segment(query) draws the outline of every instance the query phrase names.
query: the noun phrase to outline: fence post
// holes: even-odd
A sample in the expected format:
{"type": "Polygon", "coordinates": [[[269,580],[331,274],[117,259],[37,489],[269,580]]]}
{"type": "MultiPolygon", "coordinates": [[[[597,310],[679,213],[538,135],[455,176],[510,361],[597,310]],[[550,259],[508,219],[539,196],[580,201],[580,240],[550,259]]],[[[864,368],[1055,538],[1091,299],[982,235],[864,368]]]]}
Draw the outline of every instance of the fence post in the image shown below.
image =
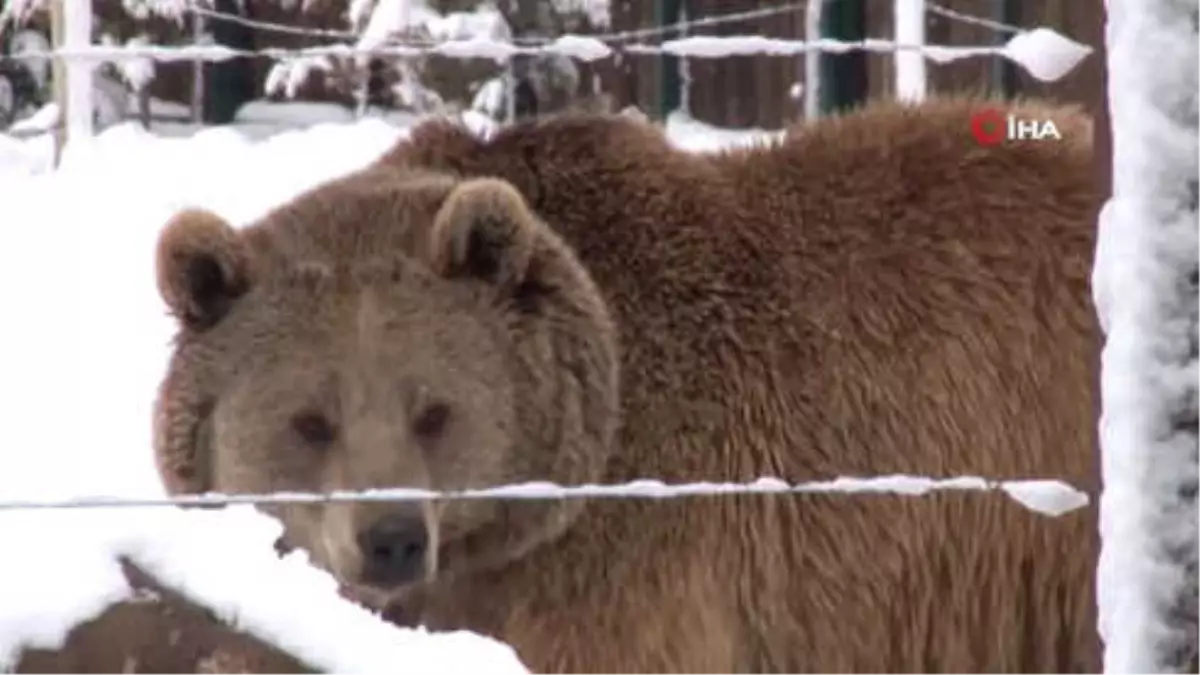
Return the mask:
{"type": "MultiPolygon", "coordinates": [[[[681,87],[683,83],[680,74],[680,64],[683,59],[672,54],[662,53],[659,60],[659,77],[658,114],[659,119],[665,120],[670,113],[678,109],[681,104],[681,87]]],[[[655,23],[658,28],[678,23],[681,19],[682,5],[681,0],[655,0],[655,23]]]]}
{"type": "Polygon", "coordinates": [[[1197,327],[1197,223],[1200,192],[1197,110],[1197,3],[1172,0],[1108,0],[1106,33],[1108,101],[1112,136],[1112,191],[1101,212],[1092,287],[1105,342],[1101,362],[1101,415],[1099,424],[1103,489],[1099,503],[1101,548],[1097,572],[1098,628],[1105,645],[1104,673],[1197,672],[1197,492],[1198,488],[1197,327]]]}
{"type": "MultiPolygon", "coordinates": [[[[823,54],[821,58],[821,111],[826,114],[851,108],[864,101],[867,93],[866,53],[860,49],[844,53],[823,54]]],[[[866,38],[866,12],[864,0],[824,0],[825,7],[822,18],[822,36],[842,41],[860,41],[866,38]]]]}
{"type": "MultiPolygon", "coordinates": [[[[54,54],[51,60],[50,80],[52,89],[52,98],[58,109],[59,118],[53,127],[54,149],[53,161],[55,166],[59,165],[67,137],[66,123],[67,87],[66,61],[58,54],[54,54]]],[[[49,5],[50,28],[52,48],[56,51],[62,48],[65,43],[63,7],[62,0],[54,0],[49,5]]]]}
{"type": "MultiPolygon", "coordinates": [[[[94,63],[88,58],[66,58],[59,55],[55,57],[56,98],[60,108],[60,118],[65,129],[61,141],[56,150],[56,162],[60,157],[66,143],[92,137],[95,110],[93,100],[93,81],[94,63]]],[[[77,52],[92,45],[92,0],[55,0],[51,6],[57,17],[58,32],[55,47],[77,52]]]]}
{"type": "MultiPolygon", "coordinates": [[[[1017,94],[1019,83],[1017,66],[1010,60],[1000,56],[994,56],[992,60],[992,67],[990,76],[992,89],[1008,100],[1012,98],[1017,94]]],[[[1009,25],[1016,25],[1021,23],[1022,6],[1019,0],[993,0],[994,6],[994,18],[999,23],[1009,25]]],[[[995,31],[993,43],[997,45],[1003,45],[1010,39],[1009,35],[1002,31],[995,31]]],[[[1102,12],[1104,7],[1099,7],[1096,11],[1102,12]]]]}
{"type": "Polygon", "coordinates": [[[804,55],[804,119],[809,120],[814,120],[821,114],[821,64],[822,52],[811,45],[822,37],[822,12],[825,2],[807,2],[805,10],[804,40],[810,44],[804,55]]]}
{"type": "MultiPolygon", "coordinates": [[[[205,92],[205,60],[196,57],[192,62],[192,82],[190,98],[191,112],[191,122],[198,127],[203,125],[204,98],[205,92]]],[[[205,15],[195,11],[192,15],[192,44],[198,46],[204,43],[205,21],[205,15]]]]}
{"type": "MultiPolygon", "coordinates": [[[[920,102],[925,98],[927,87],[925,56],[920,51],[900,50],[894,55],[895,81],[895,94],[897,99],[908,102],[920,102]]],[[[895,41],[901,45],[925,45],[925,23],[926,9],[924,0],[894,0],[894,27],[895,41]]]]}

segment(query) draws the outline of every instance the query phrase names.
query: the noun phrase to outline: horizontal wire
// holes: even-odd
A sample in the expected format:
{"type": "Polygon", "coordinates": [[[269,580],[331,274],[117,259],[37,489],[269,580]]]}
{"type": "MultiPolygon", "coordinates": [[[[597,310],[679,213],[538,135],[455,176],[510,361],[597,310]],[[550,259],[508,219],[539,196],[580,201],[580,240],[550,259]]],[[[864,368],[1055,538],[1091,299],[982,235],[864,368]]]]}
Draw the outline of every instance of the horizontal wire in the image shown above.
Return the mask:
{"type": "Polygon", "coordinates": [[[848,477],[791,484],[775,478],[763,478],[747,483],[724,483],[704,482],[668,484],[655,480],[638,480],[621,484],[564,486],[548,482],[532,482],[477,489],[440,491],[414,488],[393,488],[321,493],[301,492],[280,492],[265,494],[227,494],[211,493],[162,497],[131,497],[81,496],[59,499],[0,499],[0,510],[191,506],[216,506],[250,504],[328,504],[332,503],[478,500],[482,499],[543,500],[612,498],[659,499],[722,495],[855,494],[891,494],[905,496],[919,496],[938,491],[1006,492],[1011,496],[1025,488],[1054,489],[1059,495],[1070,495],[1076,508],[1089,502],[1086,494],[1060,481],[1050,480],[992,480],[971,476],[940,479],[903,475],[892,475],[867,478],[848,477]]]}

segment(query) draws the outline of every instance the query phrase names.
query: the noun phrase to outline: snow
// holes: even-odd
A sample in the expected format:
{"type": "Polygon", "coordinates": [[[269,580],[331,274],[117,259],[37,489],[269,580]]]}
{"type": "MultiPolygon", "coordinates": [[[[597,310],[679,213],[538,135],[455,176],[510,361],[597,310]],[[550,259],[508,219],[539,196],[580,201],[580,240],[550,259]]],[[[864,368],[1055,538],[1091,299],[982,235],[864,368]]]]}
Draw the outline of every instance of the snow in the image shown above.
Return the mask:
{"type": "Polygon", "coordinates": [[[46,132],[50,130],[59,123],[60,113],[57,103],[47,103],[31,115],[14,123],[9,127],[8,132],[17,135],[46,132]]]}
{"type": "Polygon", "coordinates": [[[1108,1],[1109,97],[1113,134],[1113,198],[1106,203],[1100,217],[1093,287],[1098,316],[1106,335],[1101,372],[1102,415],[1099,423],[1104,487],[1100,501],[1101,551],[1097,578],[1098,627],[1105,644],[1105,672],[1184,672],[1180,656],[1196,649],[1197,463],[1196,411],[1197,403],[1197,187],[1199,179],[1196,5],[1158,0],[1112,0],[1108,1]]]}
{"type": "Polygon", "coordinates": [[[1060,481],[1040,480],[1030,480],[1026,481],[1008,481],[1001,486],[1004,492],[1013,499],[1030,510],[1050,516],[1058,516],[1087,505],[1089,500],[1086,494],[1067,486],[1060,481]]]}
{"type": "Polygon", "coordinates": [[[451,12],[444,15],[429,7],[425,0],[378,0],[372,11],[366,13],[367,3],[355,3],[351,6],[349,14],[353,26],[365,20],[366,24],[359,37],[357,47],[361,49],[371,49],[387,44],[389,40],[397,35],[414,32],[427,34],[428,38],[434,41],[484,40],[499,43],[508,43],[512,37],[511,30],[502,14],[492,6],[484,5],[471,12],[451,12]]]}
{"type": "MultiPolygon", "coordinates": [[[[152,83],[156,73],[156,65],[152,59],[144,58],[117,61],[113,64],[123,81],[134,91],[139,91],[152,83]]],[[[145,35],[138,35],[126,41],[126,45],[136,47],[149,45],[149,38],[145,35]]],[[[105,34],[101,40],[101,44],[108,45],[116,44],[116,39],[110,35],[105,34]]]]}
{"type": "Polygon", "coordinates": [[[502,41],[508,41],[512,39],[511,29],[501,13],[494,8],[484,5],[471,12],[452,12],[442,16],[435,16],[427,19],[426,26],[433,39],[439,41],[458,40],[474,38],[486,38],[502,41]]]}
{"type": "Polygon", "coordinates": [[[314,72],[328,73],[333,71],[334,65],[329,55],[319,55],[317,56],[305,56],[281,60],[272,65],[264,82],[263,91],[269,95],[282,94],[292,99],[314,72]]]}
{"type": "Polygon", "coordinates": [[[465,673],[486,666],[487,672],[528,673],[509,646],[468,632],[433,633],[395,628],[371,612],[340,598],[334,577],[309,565],[303,553],[296,552],[278,559],[272,546],[283,528],[277,522],[248,507],[232,507],[222,511],[144,511],[115,514],[92,510],[31,514],[11,511],[0,515],[0,526],[18,541],[38,542],[38,556],[16,556],[0,580],[0,595],[8,600],[0,613],[0,668],[11,667],[21,646],[56,648],[77,620],[98,615],[107,604],[130,596],[130,591],[112,553],[124,554],[159,579],[168,580],[187,597],[201,601],[223,621],[266,640],[309,664],[329,672],[384,672],[401,663],[421,672],[465,673]],[[70,538],[38,537],[45,532],[73,532],[70,538]],[[36,582],[48,578],[56,580],[52,585],[36,582]]]}
{"type": "Polygon", "coordinates": [[[607,28],[611,26],[610,0],[552,0],[555,11],[561,14],[568,14],[572,13],[584,15],[592,26],[596,28],[607,28]]]}
{"type": "Polygon", "coordinates": [[[189,6],[195,4],[190,0],[122,0],[122,6],[129,15],[141,21],[154,16],[170,19],[180,23],[187,14],[189,6]]]}
{"type": "Polygon", "coordinates": [[[587,62],[599,60],[612,54],[612,49],[603,42],[593,37],[570,35],[564,35],[558,37],[550,43],[545,46],[545,50],[572,57],[587,62]]]}
{"type": "MultiPolygon", "coordinates": [[[[1003,47],[957,47],[934,45],[921,45],[918,52],[924,58],[943,63],[970,57],[1000,54],[1019,64],[1041,81],[1056,81],[1072,70],[1093,50],[1046,27],[1014,35],[1003,47]]],[[[880,39],[868,39],[858,42],[847,42],[829,39],[801,41],[766,37],[758,35],[738,36],[692,36],[664,41],[660,46],[630,45],[625,50],[634,53],[648,53],[661,52],[690,58],[721,58],[729,56],[764,54],[779,56],[791,56],[803,54],[815,48],[830,53],[843,53],[853,49],[871,52],[892,53],[897,51],[897,43],[880,39]]],[[[902,45],[906,49],[915,51],[914,45],[902,45]]]]}
{"type": "Polygon", "coordinates": [[[1052,82],[1060,79],[1076,67],[1081,60],[1093,51],[1090,47],[1074,41],[1050,29],[1038,28],[1033,30],[1017,34],[1006,43],[1004,50],[1006,56],[1022,66],[1034,77],[1044,82],[1052,82]]]}
{"type": "Polygon", "coordinates": [[[680,111],[674,111],[667,116],[666,127],[670,136],[678,146],[691,151],[710,151],[728,147],[745,147],[782,138],[782,131],[770,131],[762,129],[736,130],[718,128],[697,120],[680,111]]]}
{"type": "MultiPolygon", "coordinates": [[[[330,124],[354,124],[354,112],[335,104],[294,101],[276,102],[259,100],[248,103],[239,111],[234,126],[236,136],[257,140],[282,134],[282,140],[301,132],[296,127],[320,126],[319,134],[327,133],[330,124]]],[[[696,151],[748,145],[779,137],[780,132],[760,129],[734,130],[717,128],[677,112],[670,115],[666,122],[667,133],[680,147],[696,151]]],[[[52,157],[50,137],[16,138],[0,134],[0,181],[4,181],[6,176],[40,174],[49,170],[52,157]]],[[[155,119],[174,118],[179,121],[155,121],[152,128],[154,136],[183,137],[197,133],[197,127],[189,121],[190,110],[184,105],[151,99],[151,114],[155,119]]],[[[52,126],[57,118],[57,109],[49,104],[36,114],[17,123],[9,132],[21,131],[20,136],[52,126]]],[[[401,111],[385,111],[372,109],[362,122],[368,126],[380,121],[394,127],[406,128],[422,117],[401,111]]],[[[464,120],[475,133],[485,134],[495,127],[495,122],[489,119],[485,109],[463,112],[464,120]]],[[[142,135],[141,130],[130,122],[104,131],[98,138],[108,138],[107,133],[142,135]]],[[[482,104],[490,96],[503,96],[503,92],[495,90],[503,84],[499,83],[478,92],[476,101],[482,104]]],[[[199,132],[206,138],[223,133],[221,129],[206,129],[199,132]]]]}
{"type": "MultiPolygon", "coordinates": [[[[308,104],[279,105],[260,102],[247,107],[234,127],[205,129],[186,137],[144,131],[134,122],[103,129],[92,141],[69,144],[60,169],[51,173],[49,135],[20,141],[0,134],[0,287],[7,316],[21,318],[5,324],[5,349],[0,351],[0,388],[9,394],[3,416],[5,439],[0,449],[0,493],[5,500],[135,497],[164,498],[150,455],[151,400],[165,365],[172,328],[153,285],[153,250],[159,228],[179,207],[201,204],[234,222],[248,222],[309,186],[364,165],[404,135],[413,118],[400,116],[349,121],[345,110],[308,104]],[[308,128],[276,131],[301,121],[308,128]]],[[[388,671],[397,663],[412,664],[415,671],[524,672],[509,648],[479,636],[431,634],[394,628],[336,597],[332,579],[293,556],[279,561],[273,554],[274,522],[252,511],[236,508],[199,512],[166,509],[0,510],[0,530],[5,533],[4,573],[0,577],[0,660],[13,658],[19,644],[50,646],[60,642],[69,628],[130,593],[115,560],[123,554],[250,631],[316,664],[339,672],[388,671]]],[[[474,117],[470,123],[483,134],[491,127],[474,117]]]]}
{"type": "Polygon", "coordinates": [[[499,120],[505,111],[507,96],[507,90],[505,78],[495,77],[484,82],[475,93],[469,106],[470,109],[499,120]]]}
{"type": "MultiPolygon", "coordinates": [[[[380,0],[370,15],[366,25],[359,37],[358,48],[369,49],[385,44],[390,38],[398,33],[404,33],[425,25],[429,21],[438,17],[437,13],[430,9],[423,0],[380,0]]],[[[355,12],[362,11],[356,8],[355,12]]]]}

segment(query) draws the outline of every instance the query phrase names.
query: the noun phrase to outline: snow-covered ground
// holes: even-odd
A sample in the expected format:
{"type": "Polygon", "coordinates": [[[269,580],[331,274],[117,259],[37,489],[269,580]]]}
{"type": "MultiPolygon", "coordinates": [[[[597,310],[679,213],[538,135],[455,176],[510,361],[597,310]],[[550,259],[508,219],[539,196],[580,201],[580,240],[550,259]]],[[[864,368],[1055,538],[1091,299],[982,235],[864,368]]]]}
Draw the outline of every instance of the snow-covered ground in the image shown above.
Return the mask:
{"type": "MultiPolygon", "coordinates": [[[[172,327],[153,284],[153,251],[160,226],[180,207],[199,204],[242,224],[310,186],[371,161],[408,131],[396,118],[323,123],[264,136],[264,130],[311,119],[312,109],[264,107],[248,109],[245,122],[234,127],[207,129],[189,136],[146,132],[133,122],[109,128],[87,144],[68,147],[59,170],[52,171],[49,138],[21,140],[0,136],[0,289],[5,319],[0,357],[3,439],[0,449],[0,501],[88,496],[162,496],[151,458],[151,400],[164,369],[172,327]]],[[[278,525],[247,508],[198,513],[166,509],[38,511],[0,510],[5,569],[0,574],[0,672],[22,643],[53,647],[75,623],[95,615],[128,592],[115,557],[124,554],[255,633],[316,664],[342,672],[377,670],[401,657],[419,671],[522,671],[509,647],[471,634],[433,635],[397,629],[338,599],[332,578],[309,567],[301,556],[277,560],[271,549],[278,525]],[[347,631],[355,633],[354,649],[336,638],[347,631]]],[[[747,141],[748,134],[717,133],[696,123],[675,118],[670,129],[682,146],[701,148],[747,141]]]]}
{"type": "MultiPolygon", "coordinates": [[[[223,131],[236,131],[236,135],[246,141],[257,141],[281,134],[287,135],[315,126],[346,125],[361,121],[365,124],[382,122],[403,132],[421,119],[418,115],[402,111],[369,109],[362,120],[356,119],[354,112],[337,104],[290,101],[256,100],[247,104],[239,111],[235,123],[223,131]]],[[[5,133],[0,133],[0,178],[14,174],[39,174],[53,169],[53,148],[51,136],[42,131],[54,126],[59,119],[56,105],[49,104],[34,114],[16,123],[5,133]]],[[[667,132],[679,146],[689,150],[702,151],[742,145],[777,136],[780,132],[767,130],[731,130],[714,127],[680,112],[673,112],[666,121],[667,132]]],[[[173,138],[190,137],[198,132],[219,133],[213,129],[200,128],[189,121],[190,111],[186,105],[154,99],[150,101],[152,136],[173,138]]],[[[483,130],[494,127],[494,120],[481,112],[467,110],[461,117],[472,129],[483,130]]],[[[132,127],[134,123],[121,123],[116,128],[132,127]]],[[[106,139],[106,129],[98,135],[106,139]]]]}

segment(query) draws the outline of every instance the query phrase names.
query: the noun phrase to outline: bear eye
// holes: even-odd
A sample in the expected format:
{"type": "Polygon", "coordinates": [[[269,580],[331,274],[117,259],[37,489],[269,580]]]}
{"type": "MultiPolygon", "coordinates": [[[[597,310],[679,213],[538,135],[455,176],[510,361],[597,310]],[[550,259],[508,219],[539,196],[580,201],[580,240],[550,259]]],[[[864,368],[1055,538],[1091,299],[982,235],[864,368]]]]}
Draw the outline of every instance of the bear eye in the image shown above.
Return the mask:
{"type": "Polygon", "coordinates": [[[449,419],[450,413],[450,408],[445,402],[435,402],[427,405],[413,421],[413,431],[417,436],[427,439],[434,439],[442,435],[449,419]]]}
{"type": "Polygon", "coordinates": [[[303,411],[295,415],[291,421],[292,428],[305,442],[316,447],[322,448],[332,443],[336,436],[336,430],[334,426],[325,415],[317,411],[303,411]]]}

